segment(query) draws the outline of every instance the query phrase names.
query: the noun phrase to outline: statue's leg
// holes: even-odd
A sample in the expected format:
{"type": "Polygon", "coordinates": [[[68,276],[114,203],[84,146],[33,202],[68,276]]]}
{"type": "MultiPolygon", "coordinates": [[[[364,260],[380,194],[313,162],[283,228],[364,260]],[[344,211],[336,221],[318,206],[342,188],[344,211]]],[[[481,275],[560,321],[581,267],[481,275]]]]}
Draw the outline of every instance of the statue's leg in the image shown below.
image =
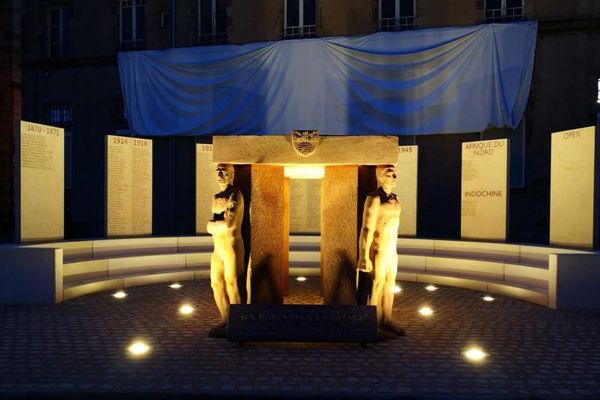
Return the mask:
{"type": "Polygon", "coordinates": [[[369,301],[369,305],[373,305],[377,307],[377,321],[379,326],[382,321],[382,312],[383,314],[382,305],[382,297],[384,288],[385,280],[385,259],[380,253],[376,255],[373,263],[374,273],[374,277],[372,285],[372,291],[371,296],[369,301]]]}
{"type": "Polygon", "coordinates": [[[251,257],[249,257],[248,264],[246,271],[246,304],[252,304],[252,262],[251,257]]]}
{"type": "Polygon", "coordinates": [[[382,302],[382,309],[383,314],[382,319],[382,328],[398,336],[404,336],[405,334],[404,330],[398,324],[394,322],[392,314],[393,312],[394,294],[393,290],[396,282],[397,267],[398,261],[398,256],[395,252],[387,259],[386,270],[386,274],[382,302]]]}
{"type": "Polygon", "coordinates": [[[394,252],[386,261],[385,270],[385,281],[382,299],[383,313],[383,319],[384,323],[392,323],[392,316],[394,297],[394,292],[393,292],[395,285],[397,269],[398,257],[397,253],[394,252]]]}
{"type": "Polygon", "coordinates": [[[248,272],[246,267],[244,264],[244,244],[241,236],[235,240],[236,265],[237,287],[239,293],[240,299],[240,304],[248,304],[247,278],[248,272]]]}
{"type": "Polygon", "coordinates": [[[211,285],[215,302],[220,313],[223,322],[227,321],[228,311],[228,303],[225,290],[224,269],[223,261],[216,251],[212,253],[211,262],[211,267],[210,271],[211,281],[211,285]]]}
{"type": "MultiPolygon", "coordinates": [[[[232,304],[240,304],[241,300],[238,288],[237,280],[238,276],[237,272],[238,268],[238,258],[236,252],[235,246],[231,246],[223,249],[223,255],[225,286],[226,292],[229,298],[229,302],[232,304]]],[[[243,255],[241,260],[243,263],[243,255]]]]}

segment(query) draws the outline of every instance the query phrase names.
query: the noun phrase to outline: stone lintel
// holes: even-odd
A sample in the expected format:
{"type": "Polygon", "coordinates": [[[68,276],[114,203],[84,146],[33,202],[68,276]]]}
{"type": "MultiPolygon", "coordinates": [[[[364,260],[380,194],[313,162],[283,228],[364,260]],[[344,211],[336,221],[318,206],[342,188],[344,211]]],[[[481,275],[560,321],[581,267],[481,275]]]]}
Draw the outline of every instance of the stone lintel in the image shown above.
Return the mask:
{"type": "Polygon", "coordinates": [[[242,136],[213,136],[213,162],[217,163],[252,164],[256,163],[265,164],[276,164],[280,165],[291,164],[365,165],[396,164],[398,157],[398,138],[394,136],[321,136],[316,150],[312,155],[305,157],[300,156],[293,148],[290,135],[271,135],[263,136],[246,135],[242,136]]]}

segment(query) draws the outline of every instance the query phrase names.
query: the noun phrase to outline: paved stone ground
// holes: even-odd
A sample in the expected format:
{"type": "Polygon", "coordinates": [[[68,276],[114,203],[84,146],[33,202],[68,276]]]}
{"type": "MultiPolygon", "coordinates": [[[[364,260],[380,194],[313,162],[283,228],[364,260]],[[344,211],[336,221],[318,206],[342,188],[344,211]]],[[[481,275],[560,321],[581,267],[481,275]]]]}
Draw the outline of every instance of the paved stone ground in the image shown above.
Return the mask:
{"type": "MultiPolygon", "coordinates": [[[[396,298],[394,316],[407,330],[407,337],[382,342],[363,348],[356,344],[256,343],[241,347],[236,343],[207,337],[208,329],[219,321],[208,281],[184,282],[182,289],[174,290],[163,284],[130,288],[126,300],[115,300],[106,292],[71,300],[57,306],[0,306],[0,397],[57,398],[203,398],[207,397],[327,398],[600,398],[600,312],[559,312],[515,299],[500,297],[493,303],[482,302],[480,292],[445,287],[428,293],[421,284],[403,283],[403,291],[396,298]],[[130,359],[124,350],[133,338],[145,338],[152,346],[151,354],[144,359],[130,359]],[[460,353],[470,344],[479,344],[490,354],[483,364],[471,365],[460,353]],[[190,317],[179,316],[177,309],[185,300],[193,303],[197,311],[190,317]],[[416,310],[426,303],[436,311],[430,319],[420,316],[416,310]]],[[[291,281],[287,303],[306,304],[321,303],[316,277],[305,282],[291,281]]]]}

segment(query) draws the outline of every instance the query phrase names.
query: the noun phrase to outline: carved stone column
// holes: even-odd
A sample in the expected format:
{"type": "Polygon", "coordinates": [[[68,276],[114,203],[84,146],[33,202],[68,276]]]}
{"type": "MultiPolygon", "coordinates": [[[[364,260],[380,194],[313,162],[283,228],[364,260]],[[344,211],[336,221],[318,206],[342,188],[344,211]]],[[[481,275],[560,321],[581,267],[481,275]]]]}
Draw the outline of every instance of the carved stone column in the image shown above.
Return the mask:
{"type": "Polygon", "coordinates": [[[322,181],[321,198],[321,284],[325,304],[356,304],[356,274],[358,229],[357,220],[358,166],[328,166],[325,170],[325,176],[322,181]]]}
{"type": "Polygon", "coordinates": [[[289,253],[289,187],[288,181],[284,176],[284,169],[280,166],[253,164],[251,168],[251,196],[250,213],[251,245],[250,251],[251,263],[251,303],[256,304],[282,304],[286,289],[288,275],[289,253]]]}

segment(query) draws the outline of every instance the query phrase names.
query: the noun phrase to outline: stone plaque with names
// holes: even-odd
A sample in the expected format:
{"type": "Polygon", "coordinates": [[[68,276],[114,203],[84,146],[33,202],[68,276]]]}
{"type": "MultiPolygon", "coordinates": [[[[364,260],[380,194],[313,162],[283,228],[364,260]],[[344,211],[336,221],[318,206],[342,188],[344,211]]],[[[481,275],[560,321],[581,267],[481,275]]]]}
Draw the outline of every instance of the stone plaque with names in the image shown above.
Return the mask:
{"type": "Polygon", "coordinates": [[[320,233],[321,189],[321,179],[290,179],[290,234],[313,233],[320,233]]]}
{"type": "Polygon", "coordinates": [[[597,185],[595,174],[597,146],[595,140],[595,126],[588,127],[553,133],[551,137],[551,178],[550,201],[550,243],[554,245],[577,247],[592,248],[594,244],[595,220],[596,222],[594,206],[598,202],[597,185]]]}
{"type": "Polygon", "coordinates": [[[32,242],[37,241],[60,240],[64,239],[64,129],[25,121],[20,121],[18,134],[16,140],[17,175],[16,184],[16,242],[32,242]]]}
{"type": "Polygon", "coordinates": [[[212,163],[213,151],[213,146],[210,144],[196,144],[196,233],[207,233],[206,227],[207,223],[212,217],[212,200],[214,195],[221,191],[216,180],[216,163],[212,163]]]}
{"type": "Polygon", "coordinates": [[[246,342],[258,341],[315,342],[347,342],[366,343],[378,341],[376,306],[335,305],[286,305],[232,304],[230,308],[227,332],[227,339],[231,341],[246,342]]]}
{"type": "Polygon", "coordinates": [[[108,237],[144,236],[152,234],[152,140],[146,139],[107,135],[106,140],[106,233],[108,237]]]}
{"type": "Polygon", "coordinates": [[[401,206],[401,210],[399,230],[399,236],[408,237],[415,237],[417,233],[417,200],[418,178],[418,146],[399,146],[398,162],[396,166],[397,183],[393,191],[396,195],[401,206]]]}
{"type": "Polygon", "coordinates": [[[462,143],[461,208],[461,239],[501,241],[506,241],[507,231],[508,183],[508,167],[509,145],[508,139],[491,140],[462,143]]]}

